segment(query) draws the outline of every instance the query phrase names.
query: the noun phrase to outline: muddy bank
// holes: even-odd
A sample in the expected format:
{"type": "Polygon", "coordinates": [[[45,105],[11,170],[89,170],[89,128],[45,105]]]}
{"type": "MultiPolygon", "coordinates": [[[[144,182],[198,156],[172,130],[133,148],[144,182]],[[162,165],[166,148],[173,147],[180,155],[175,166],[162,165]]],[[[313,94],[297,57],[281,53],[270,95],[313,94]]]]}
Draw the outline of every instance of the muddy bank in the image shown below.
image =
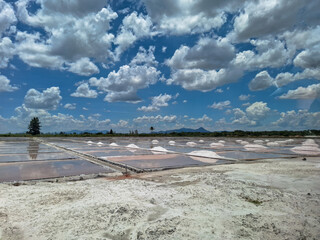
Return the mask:
{"type": "Polygon", "coordinates": [[[299,158],[287,160],[268,160],[251,163],[213,166],[211,167],[191,168],[141,174],[125,178],[103,178],[72,182],[52,183],[45,182],[16,186],[0,183],[0,239],[320,239],[320,185],[320,158],[308,158],[306,162],[299,158]]]}

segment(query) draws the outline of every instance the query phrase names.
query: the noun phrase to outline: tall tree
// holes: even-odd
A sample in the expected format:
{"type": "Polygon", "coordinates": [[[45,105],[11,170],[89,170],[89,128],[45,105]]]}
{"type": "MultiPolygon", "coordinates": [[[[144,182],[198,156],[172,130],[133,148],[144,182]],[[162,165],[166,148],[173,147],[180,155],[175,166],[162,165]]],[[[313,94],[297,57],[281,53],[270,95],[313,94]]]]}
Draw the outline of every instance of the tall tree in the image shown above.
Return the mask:
{"type": "Polygon", "coordinates": [[[41,126],[40,123],[41,125],[39,118],[37,117],[33,117],[35,118],[32,118],[29,124],[28,129],[29,129],[28,133],[34,135],[40,134],[40,130],[41,126]]]}
{"type": "Polygon", "coordinates": [[[150,128],[151,133],[153,133],[154,129],[154,127],[152,125],[150,128]]]}

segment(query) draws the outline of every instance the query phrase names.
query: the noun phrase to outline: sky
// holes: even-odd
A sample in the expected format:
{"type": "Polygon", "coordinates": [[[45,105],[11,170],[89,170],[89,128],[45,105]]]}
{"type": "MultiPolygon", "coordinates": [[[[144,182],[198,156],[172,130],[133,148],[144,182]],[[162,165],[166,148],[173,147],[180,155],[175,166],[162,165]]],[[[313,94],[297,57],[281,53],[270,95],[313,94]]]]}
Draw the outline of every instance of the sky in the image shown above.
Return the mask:
{"type": "Polygon", "coordinates": [[[183,128],[196,128],[203,127],[211,131],[247,130],[251,131],[320,129],[320,20],[319,16],[320,0],[298,0],[162,0],[127,0],[30,0],[8,1],[0,0],[0,133],[16,133],[25,132],[32,117],[39,117],[43,132],[54,132],[78,130],[111,130],[125,133],[136,129],[140,132],[148,132],[152,125],[156,131],[183,128]]]}

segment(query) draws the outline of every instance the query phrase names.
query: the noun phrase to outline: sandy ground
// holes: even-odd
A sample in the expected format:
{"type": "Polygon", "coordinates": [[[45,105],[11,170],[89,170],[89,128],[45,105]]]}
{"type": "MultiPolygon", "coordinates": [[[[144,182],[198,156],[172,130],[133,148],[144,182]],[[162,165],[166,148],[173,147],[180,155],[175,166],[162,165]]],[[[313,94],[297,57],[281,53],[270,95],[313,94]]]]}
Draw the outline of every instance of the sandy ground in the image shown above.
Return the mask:
{"type": "Polygon", "coordinates": [[[135,175],[129,178],[110,179],[104,178],[62,183],[39,182],[16,186],[0,183],[0,239],[147,239],[291,239],[320,239],[320,158],[313,157],[304,162],[300,159],[280,160],[267,160],[258,162],[174,170],[135,175]]]}

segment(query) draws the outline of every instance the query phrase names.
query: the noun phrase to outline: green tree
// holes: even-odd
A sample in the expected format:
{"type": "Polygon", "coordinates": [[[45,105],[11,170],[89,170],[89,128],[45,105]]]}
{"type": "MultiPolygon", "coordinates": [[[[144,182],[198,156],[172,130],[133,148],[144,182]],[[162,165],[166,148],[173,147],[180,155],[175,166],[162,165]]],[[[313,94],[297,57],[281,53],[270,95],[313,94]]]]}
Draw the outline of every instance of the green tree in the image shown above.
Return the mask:
{"type": "Polygon", "coordinates": [[[28,133],[34,135],[40,134],[40,130],[41,126],[40,124],[41,124],[38,117],[34,117],[30,122],[28,128],[29,129],[28,133]]]}
{"type": "Polygon", "coordinates": [[[154,129],[154,127],[152,125],[150,128],[151,133],[153,133],[154,129]]]}

